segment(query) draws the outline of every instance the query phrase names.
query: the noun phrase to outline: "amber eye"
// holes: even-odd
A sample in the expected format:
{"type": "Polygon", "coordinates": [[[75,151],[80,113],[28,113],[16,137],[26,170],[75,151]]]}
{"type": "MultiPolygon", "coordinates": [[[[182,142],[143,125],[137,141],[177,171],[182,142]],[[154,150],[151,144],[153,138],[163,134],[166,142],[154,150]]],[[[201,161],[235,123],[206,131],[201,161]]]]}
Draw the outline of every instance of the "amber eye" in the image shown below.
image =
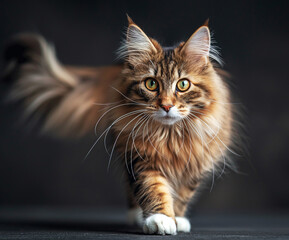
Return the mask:
{"type": "Polygon", "coordinates": [[[183,80],[179,80],[177,83],[177,90],[183,92],[188,90],[190,86],[190,82],[186,79],[181,79],[183,80]]]}
{"type": "Polygon", "coordinates": [[[149,78],[145,80],[145,85],[148,90],[152,91],[156,91],[158,88],[158,83],[155,79],[151,78],[149,78]]]}

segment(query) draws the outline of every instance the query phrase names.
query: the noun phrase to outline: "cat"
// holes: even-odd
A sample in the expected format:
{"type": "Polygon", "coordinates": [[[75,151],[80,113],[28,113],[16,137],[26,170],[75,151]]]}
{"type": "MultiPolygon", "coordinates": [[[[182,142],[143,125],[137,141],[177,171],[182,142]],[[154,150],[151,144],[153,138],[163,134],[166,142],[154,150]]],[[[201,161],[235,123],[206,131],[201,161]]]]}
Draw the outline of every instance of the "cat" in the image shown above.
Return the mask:
{"type": "Polygon", "coordinates": [[[119,50],[119,56],[124,62],[118,65],[96,68],[64,66],[58,62],[53,48],[41,36],[30,34],[22,34],[12,40],[5,53],[7,64],[4,79],[14,82],[8,95],[8,100],[22,103],[24,107],[24,116],[29,119],[37,119],[42,122],[42,132],[61,137],[79,137],[93,131],[96,123],[104,129],[98,140],[109,132],[113,133],[114,138],[111,153],[116,149],[121,156],[121,163],[126,174],[130,222],[139,224],[146,234],[174,235],[178,232],[189,232],[191,228],[189,220],[185,217],[187,206],[206,177],[229,163],[224,159],[229,151],[234,136],[233,125],[233,108],[231,104],[231,93],[222,76],[222,72],[219,68],[221,61],[218,53],[211,43],[210,31],[207,23],[196,30],[188,40],[173,47],[163,47],[154,39],[147,36],[141,28],[128,17],[128,26],[126,38],[119,50]]]}

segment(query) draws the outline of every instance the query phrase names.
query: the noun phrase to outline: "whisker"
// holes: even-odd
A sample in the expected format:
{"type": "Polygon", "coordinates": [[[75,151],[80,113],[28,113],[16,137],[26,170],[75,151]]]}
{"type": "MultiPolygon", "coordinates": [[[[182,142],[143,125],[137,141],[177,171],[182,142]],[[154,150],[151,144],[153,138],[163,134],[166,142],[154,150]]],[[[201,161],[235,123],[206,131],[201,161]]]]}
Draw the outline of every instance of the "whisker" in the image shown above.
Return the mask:
{"type": "MultiPolygon", "coordinates": [[[[218,134],[220,130],[221,129],[219,125],[216,125],[218,129],[217,130],[216,132],[211,129],[213,128],[208,129],[212,132],[213,136],[212,137],[207,143],[208,144],[215,139],[218,134]]],[[[188,114],[196,118],[197,118],[202,121],[202,120],[192,113],[188,114]]]]}
{"type": "Polygon", "coordinates": [[[218,142],[215,141],[215,142],[217,145],[221,153],[221,154],[223,161],[223,167],[221,172],[217,179],[218,179],[222,176],[225,171],[226,163],[226,158],[223,152],[218,143],[218,142]]]}
{"type": "Polygon", "coordinates": [[[96,123],[95,127],[94,128],[94,132],[96,136],[97,134],[97,128],[100,122],[105,115],[111,111],[119,107],[123,106],[132,105],[136,105],[133,103],[125,103],[123,104],[122,104],[115,106],[111,108],[101,115],[97,122],[96,123]]]}
{"type": "Polygon", "coordinates": [[[121,134],[127,126],[137,118],[143,114],[145,113],[141,113],[139,114],[127,123],[122,129],[117,136],[112,148],[112,151],[111,151],[109,160],[107,170],[109,170],[110,163],[112,158],[115,147],[118,140],[121,134]]]}
{"type": "MultiPolygon", "coordinates": [[[[199,132],[199,133],[201,137],[202,145],[202,149],[204,149],[204,145],[203,144],[205,144],[205,146],[208,151],[212,165],[212,172],[213,176],[212,177],[212,181],[210,191],[211,192],[214,185],[215,179],[215,167],[214,162],[211,151],[207,143],[205,142],[203,137],[201,133],[197,130],[196,126],[193,125],[195,124],[191,121],[188,123],[191,124],[192,127],[198,132],[199,132]]],[[[204,157],[204,150],[203,152],[203,159],[204,157]]]]}
{"type": "MultiPolygon", "coordinates": [[[[146,124],[148,123],[146,123],[143,128],[142,135],[142,139],[144,152],[145,158],[148,159],[148,157],[146,153],[146,151],[145,148],[146,150],[144,138],[145,136],[145,132],[146,124]]],[[[146,120],[148,122],[150,118],[149,116],[146,120]]]]}
{"type": "MultiPolygon", "coordinates": [[[[126,144],[124,157],[126,166],[128,171],[128,173],[130,173],[128,164],[127,159],[128,144],[129,140],[133,133],[133,130],[132,130],[127,139],[126,144]]],[[[133,174],[132,161],[131,163],[131,171],[132,175],[134,178],[135,180],[134,172],[133,174]]],[[[140,123],[138,122],[142,120],[147,116],[142,117],[142,118],[138,120],[133,129],[136,127],[136,124],[140,123]]]]}
{"type": "Polygon", "coordinates": [[[204,113],[194,110],[191,109],[190,112],[192,112],[202,115],[206,115],[204,113]]]}
{"type": "Polygon", "coordinates": [[[98,103],[96,102],[92,104],[95,105],[106,106],[109,105],[107,106],[111,105],[112,105],[122,102],[123,100],[120,101],[107,103],[98,103]]]}
{"type": "Polygon", "coordinates": [[[146,106],[150,104],[148,104],[140,103],[133,100],[129,98],[120,91],[117,89],[111,86],[111,88],[118,92],[119,93],[128,100],[137,104],[141,105],[145,105],[146,106]]]}
{"type": "Polygon", "coordinates": [[[210,101],[222,104],[229,104],[236,105],[240,105],[243,103],[237,102],[227,102],[217,101],[213,99],[208,98],[210,101]]]}
{"type": "MultiPolygon", "coordinates": [[[[142,122],[138,128],[137,131],[133,137],[133,133],[132,136],[132,142],[133,146],[137,153],[140,157],[143,161],[144,160],[140,153],[139,152],[135,144],[135,139],[137,136],[138,132],[140,129],[140,128],[145,122],[148,117],[147,113],[144,117],[144,118],[142,122]]],[[[131,131],[134,132],[134,129],[131,131]]]]}
{"type": "MultiPolygon", "coordinates": [[[[238,154],[229,148],[218,136],[216,136],[217,138],[223,145],[227,150],[233,154],[237,155],[237,156],[241,157],[242,156],[238,154]]],[[[204,121],[200,118],[196,116],[195,117],[197,118],[202,122],[214,133],[214,132],[210,126],[204,121]]]]}
{"type": "MultiPolygon", "coordinates": [[[[148,139],[151,145],[155,150],[156,152],[160,154],[160,155],[164,157],[164,159],[168,160],[162,153],[158,151],[158,150],[154,145],[151,140],[151,135],[149,134],[148,127],[148,123],[147,125],[147,133],[148,139]]],[[[149,118],[152,119],[152,118],[153,117],[149,118]]],[[[150,129],[152,130],[151,127],[150,129]]]]}
{"type": "Polygon", "coordinates": [[[109,127],[108,132],[107,130],[104,138],[104,145],[106,152],[110,155],[108,151],[106,141],[107,143],[107,136],[109,132],[113,125],[125,118],[129,116],[134,115],[136,113],[142,112],[144,110],[139,109],[141,110],[137,110],[129,112],[125,114],[124,114],[115,120],[109,127]]]}
{"type": "MultiPolygon", "coordinates": [[[[90,153],[93,149],[97,143],[98,143],[101,138],[106,132],[107,131],[111,128],[112,125],[119,121],[123,119],[124,118],[120,118],[123,116],[120,117],[113,122],[109,127],[105,129],[102,133],[97,139],[89,150],[87,154],[85,156],[83,160],[84,161],[86,160],[90,153]]],[[[131,115],[129,115],[124,116],[127,117],[131,115]]],[[[129,114],[128,112],[127,114],[129,114]]]]}
{"type": "Polygon", "coordinates": [[[191,160],[192,144],[192,138],[191,133],[187,126],[185,122],[185,119],[182,119],[182,120],[184,127],[186,127],[189,137],[190,143],[190,147],[189,158],[184,169],[183,173],[186,171],[191,160]]]}

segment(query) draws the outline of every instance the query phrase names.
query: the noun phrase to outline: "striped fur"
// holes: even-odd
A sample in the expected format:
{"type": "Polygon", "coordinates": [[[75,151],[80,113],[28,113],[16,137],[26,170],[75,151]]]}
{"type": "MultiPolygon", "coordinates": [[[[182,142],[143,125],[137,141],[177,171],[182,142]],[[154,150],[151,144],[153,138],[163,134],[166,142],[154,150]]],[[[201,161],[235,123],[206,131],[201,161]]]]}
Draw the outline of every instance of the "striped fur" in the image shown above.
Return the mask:
{"type": "MultiPolygon", "coordinates": [[[[130,48],[134,41],[139,41],[140,38],[130,38],[131,31],[135,30],[139,34],[144,34],[132,21],[129,26],[127,52],[122,54],[127,61],[122,73],[122,78],[114,85],[123,95],[116,95],[115,101],[124,101],[133,105],[120,107],[113,111],[114,120],[130,112],[134,114],[119,121],[113,126],[115,133],[120,135],[117,144],[119,152],[123,153],[123,158],[128,172],[129,194],[134,197],[130,205],[134,207],[140,206],[143,211],[144,219],[150,219],[152,215],[162,214],[176,220],[185,216],[187,205],[194,196],[198,188],[208,174],[221,172],[223,167],[229,165],[225,158],[231,143],[232,133],[232,111],[230,103],[230,95],[228,87],[214,68],[211,60],[219,60],[216,55],[211,55],[210,35],[207,27],[202,27],[185,43],[173,48],[163,48],[154,40],[147,37],[141,38],[150,42],[140,47],[139,52],[135,48],[132,54],[130,48]],[[172,126],[154,120],[155,113],[165,104],[174,105],[183,119],[172,126]],[[180,79],[189,79],[191,86],[187,92],[175,92],[176,82],[180,79]],[[159,84],[159,91],[149,91],[145,86],[144,81],[149,78],[154,78],[159,84]],[[201,41],[204,47],[200,47],[201,41]]],[[[174,234],[174,232],[163,232],[161,226],[150,231],[150,224],[145,220],[144,231],[149,233],[168,234],[174,234]]],[[[121,51],[125,51],[124,46],[121,51]]]]}
{"type": "Polygon", "coordinates": [[[121,154],[123,167],[127,174],[128,198],[131,211],[139,214],[139,209],[143,211],[144,233],[174,234],[178,231],[189,231],[190,227],[189,222],[184,218],[188,204],[195,195],[197,190],[208,174],[221,173],[229,164],[226,158],[233,136],[232,126],[233,120],[229,89],[213,65],[213,61],[221,62],[212,45],[208,26],[203,26],[197,30],[187,42],[182,42],[177,47],[164,48],[155,40],[147,36],[130,18],[127,37],[119,51],[120,57],[124,59],[124,65],[102,68],[83,68],[63,67],[57,60],[52,49],[41,37],[29,36],[22,36],[8,48],[7,57],[9,63],[6,74],[6,79],[14,79],[14,84],[8,98],[14,101],[22,101],[25,106],[25,114],[29,117],[42,115],[44,119],[43,130],[61,136],[81,135],[92,130],[94,122],[107,122],[107,128],[102,135],[112,130],[115,141],[112,146],[111,158],[115,148],[121,154]],[[172,120],[168,125],[162,115],[164,115],[163,106],[172,106],[172,120]],[[189,88],[184,92],[177,90],[177,83],[183,78],[190,82],[189,88]],[[158,86],[155,91],[149,90],[145,84],[148,79],[154,79],[158,86]],[[26,46],[15,55],[12,50],[20,45],[26,46]],[[100,111],[102,104],[107,107],[107,112],[100,111]]]}

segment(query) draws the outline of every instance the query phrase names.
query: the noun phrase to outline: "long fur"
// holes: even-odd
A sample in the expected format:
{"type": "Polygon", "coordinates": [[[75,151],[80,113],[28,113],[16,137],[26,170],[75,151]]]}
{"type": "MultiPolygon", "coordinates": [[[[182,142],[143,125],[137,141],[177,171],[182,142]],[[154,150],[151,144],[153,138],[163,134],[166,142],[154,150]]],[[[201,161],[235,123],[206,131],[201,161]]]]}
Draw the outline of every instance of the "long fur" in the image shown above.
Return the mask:
{"type": "Polygon", "coordinates": [[[15,37],[8,47],[5,54],[7,63],[4,79],[11,81],[13,85],[9,94],[7,100],[11,102],[21,102],[24,106],[23,118],[26,120],[34,119],[39,119],[42,124],[42,132],[59,137],[78,137],[87,134],[94,126],[100,113],[100,109],[104,107],[108,101],[105,92],[110,84],[118,75],[120,71],[120,67],[116,66],[109,67],[89,68],[66,67],[60,64],[56,57],[53,46],[47,43],[44,38],[38,35],[30,34],[23,34],[15,37]]]}
{"type": "Polygon", "coordinates": [[[98,125],[106,116],[106,127],[96,142],[111,131],[115,138],[110,150],[106,149],[110,154],[110,162],[116,149],[120,153],[127,178],[129,206],[136,209],[142,209],[144,221],[144,231],[148,233],[175,234],[175,229],[190,229],[190,227],[183,228],[173,225],[180,220],[188,225],[188,221],[183,219],[189,202],[195,195],[199,187],[209,174],[215,175],[223,173],[225,168],[231,164],[227,157],[235,133],[233,126],[234,119],[229,88],[214,66],[212,60],[221,61],[211,44],[210,32],[207,26],[202,26],[187,41],[174,48],[162,48],[157,41],[148,37],[130,18],[127,37],[119,52],[124,61],[123,65],[105,68],[88,69],[64,67],[57,61],[53,49],[40,37],[21,37],[9,47],[6,56],[8,63],[6,78],[14,81],[9,97],[13,101],[22,101],[25,106],[25,115],[29,117],[36,115],[44,118],[43,130],[61,136],[81,135],[93,129],[94,124],[98,125]],[[182,118],[172,125],[166,125],[164,121],[155,118],[164,105],[173,106],[182,118]],[[189,89],[182,92],[177,89],[177,82],[184,79],[190,82],[189,89]],[[148,79],[153,79],[159,85],[155,91],[149,90],[145,84],[148,79]],[[165,222],[171,227],[166,230],[158,225],[165,222]],[[103,112],[100,106],[106,106],[103,112]]]}
{"type": "Polygon", "coordinates": [[[222,174],[225,168],[231,165],[227,156],[227,152],[233,152],[230,148],[233,136],[232,124],[233,120],[230,92],[228,87],[211,63],[210,58],[220,62],[219,58],[212,51],[210,35],[207,27],[202,27],[185,43],[181,43],[177,48],[161,48],[156,41],[145,36],[135,38],[135,34],[145,34],[131,22],[129,29],[126,42],[121,49],[121,56],[125,56],[126,64],[122,73],[123,77],[115,85],[121,94],[115,94],[115,101],[124,101],[132,106],[123,106],[113,110],[113,119],[121,119],[113,125],[116,136],[115,143],[123,157],[128,173],[129,189],[134,197],[130,205],[139,206],[143,209],[144,218],[148,218],[153,213],[158,214],[160,213],[173,218],[185,215],[187,205],[195,194],[200,185],[209,174],[213,174],[213,179],[218,175],[222,174]],[[152,118],[152,113],[161,105],[163,101],[170,102],[184,112],[183,105],[192,106],[192,110],[184,120],[173,126],[169,126],[159,123],[152,118]],[[193,81],[194,89],[191,93],[191,97],[178,94],[178,98],[171,90],[174,80],[179,78],[187,78],[193,81]],[[149,91],[144,87],[143,80],[151,77],[157,79],[161,87],[158,94],[149,91]],[[146,44],[138,44],[141,38],[146,44]],[[151,46],[154,46],[157,52],[153,51],[151,46]],[[120,118],[126,114],[125,120],[120,118]],[[133,31],[137,31],[134,35],[130,34],[133,31]],[[132,44],[135,47],[131,53],[132,44]]]}

